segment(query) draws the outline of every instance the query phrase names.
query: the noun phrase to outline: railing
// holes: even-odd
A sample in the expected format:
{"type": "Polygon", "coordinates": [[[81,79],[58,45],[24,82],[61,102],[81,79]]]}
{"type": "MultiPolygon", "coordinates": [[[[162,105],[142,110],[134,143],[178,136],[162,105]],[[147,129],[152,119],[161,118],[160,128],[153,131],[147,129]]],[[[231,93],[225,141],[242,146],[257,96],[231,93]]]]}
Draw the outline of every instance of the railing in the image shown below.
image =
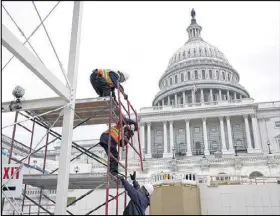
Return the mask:
{"type": "MultiPolygon", "coordinates": [[[[232,106],[230,105],[247,104],[252,104],[254,103],[254,99],[250,98],[242,98],[244,99],[228,100],[223,100],[207,102],[201,103],[202,102],[196,103],[191,103],[172,105],[157,106],[151,107],[145,107],[140,109],[140,112],[143,113],[151,112],[156,111],[167,111],[175,109],[192,109],[199,106],[201,107],[214,106],[223,106],[227,105],[232,106]]],[[[268,102],[273,104],[269,106],[272,107],[280,107],[280,101],[279,104],[274,102],[268,102]]],[[[268,107],[268,105],[265,106],[268,107]]]]}
{"type": "Polygon", "coordinates": [[[156,185],[172,183],[182,183],[196,185],[196,176],[194,173],[190,173],[178,172],[177,173],[171,172],[160,172],[162,173],[153,174],[150,179],[151,184],[156,185]]]}
{"type": "Polygon", "coordinates": [[[278,107],[279,109],[280,105],[280,101],[273,101],[271,102],[259,102],[258,104],[258,108],[273,108],[278,107]]]}
{"type": "MultiPolygon", "coordinates": [[[[210,83],[212,84],[214,82],[220,84],[224,84],[228,85],[228,84],[236,86],[240,88],[246,92],[248,91],[241,85],[242,84],[232,82],[225,80],[219,80],[213,79],[209,80],[205,79],[201,80],[198,79],[194,80],[186,80],[180,83],[177,83],[170,86],[170,85],[161,88],[161,90],[155,95],[155,99],[157,97],[167,90],[174,90],[174,89],[186,86],[186,84],[189,84],[191,86],[194,84],[192,83],[199,84],[206,84],[210,83]]],[[[190,88],[189,90],[191,90],[190,88]]]]}
{"type": "Polygon", "coordinates": [[[247,176],[230,175],[224,174],[220,174],[222,175],[210,176],[210,180],[209,182],[210,186],[226,185],[235,184],[262,184],[275,183],[279,183],[280,176],[258,177],[254,178],[250,178],[247,176]]]}

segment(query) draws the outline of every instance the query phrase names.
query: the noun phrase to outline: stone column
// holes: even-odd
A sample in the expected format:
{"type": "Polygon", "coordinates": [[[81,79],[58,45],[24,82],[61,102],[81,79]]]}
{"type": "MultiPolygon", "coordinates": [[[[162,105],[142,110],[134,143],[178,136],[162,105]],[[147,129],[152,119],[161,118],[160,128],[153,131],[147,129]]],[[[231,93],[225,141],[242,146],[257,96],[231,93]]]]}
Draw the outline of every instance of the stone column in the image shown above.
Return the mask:
{"type": "Polygon", "coordinates": [[[183,103],[185,106],[186,102],[186,95],[184,90],[183,92],[183,103]]]}
{"type": "Polygon", "coordinates": [[[173,155],[169,153],[168,152],[168,147],[167,132],[167,123],[165,120],[163,123],[164,140],[164,150],[163,157],[165,158],[170,157],[173,155]]]}
{"type": "Polygon", "coordinates": [[[247,148],[248,152],[252,151],[253,148],[252,147],[251,138],[249,126],[248,119],[248,115],[243,115],[244,120],[245,124],[246,133],[247,143],[247,148]]]}
{"type": "MultiPolygon", "coordinates": [[[[268,132],[267,121],[268,121],[271,119],[268,117],[264,118],[263,118],[265,130],[266,137],[265,135],[266,140],[264,140],[263,148],[263,150],[265,145],[267,150],[268,152],[269,150],[267,144],[267,142],[273,143],[270,141],[270,137],[268,132]]],[[[270,146],[270,149],[273,150],[272,146],[270,146]]]]}
{"type": "Polygon", "coordinates": [[[260,149],[260,145],[259,132],[258,121],[255,114],[252,114],[251,116],[252,122],[252,126],[254,139],[255,149],[253,150],[257,151],[261,151],[260,149]]]}
{"type": "Polygon", "coordinates": [[[228,151],[226,147],[226,143],[225,136],[224,127],[223,116],[221,116],[219,117],[220,123],[221,138],[222,144],[222,152],[224,153],[228,153],[228,151]]]}
{"type": "Polygon", "coordinates": [[[213,102],[213,92],[211,88],[210,91],[210,101],[213,102]]]}
{"type": "Polygon", "coordinates": [[[219,100],[222,100],[222,93],[220,88],[219,91],[219,100]]]}
{"type": "Polygon", "coordinates": [[[162,99],[162,108],[164,105],[164,99],[162,99]]]}
{"type": "Polygon", "coordinates": [[[170,137],[170,153],[172,153],[172,147],[174,146],[174,142],[172,141],[174,141],[173,134],[173,121],[169,121],[169,125],[170,137]]]}
{"type": "Polygon", "coordinates": [[[174,98],[175,102],[175,106],[179,105],[178,104],[177,93],[175,93],[175,100],[174,98]]]}
{"type": "Polygon", "coordinates": [[[195,93],[193,89],[192,91],[192,102],[193,106],[195,102],[195,93]]]}
{"type": "MultiPolygon", "coordinates": [[[[145,146],[145,122],[144,122],[140,124],[140,132],[141,136],[140,134],[140,139],[141,145],[145,147],[146,148],[145,146]]],[[[146,151],[145,158],[148,151],[147,150],[147,148],[146,151]]]]}
{"type": "Polygon", "coordinates": [[[191,142],[190,135],[190,126],[189,128],[190,119],[185,119],[186,123],[186,133],[187,149],[187,156],[192,156],[191,142]]]}
{"type": "Polygon", "coordinates": [[[227,89],[227,99],[229,102],[230,98],[229,89],[228,91],[227,89]]]}
{"type": "Polygon", "coordinates": [[[233,143],[232,136],[232,132],[230,120],[230,116],[228,116],[226,117],[227,123],[228,138],[229,144],[229,153],[234,153],[233,143]]]}
{"type": "Polygon", "coordinates": [[[202,88],[201,91],[201,104],[204,104],[204,93],[202,88]]]}
{"type": "Polygon", "coordinates": [[[203,132],[204,144],[205,150],[204,148],[204,153],[205,155],[209,155],[210,154],[209,151],[208,141],[207,137],[208,139],[207,133],[206,118],[204,117],[202,118],[203,126],[203,132]]]}
{"type": "Polygon", "coordinates": [[[235,91],[234,94],[234,100],[237,100],[237,96],[235,91]]]}
{"type": "Polygon", "coordinates": [[[168,106],[172,105],[170,103],[170,96],[168,96],[168,106]]]}
{"type": "Polygon", "coordinates": [[[147,127],[148,125],[147,130],[147,153],[146,158],[151,158],[151,122],[147,122],[147,127]]]}
{"type": "Polygon", "coordinates": [[[167,147],[167,125],[166,127],[167,122],[165,120],[163,123],[163,127],[164,141],[164,153],[167,153],[168,148],[167,147]]]}

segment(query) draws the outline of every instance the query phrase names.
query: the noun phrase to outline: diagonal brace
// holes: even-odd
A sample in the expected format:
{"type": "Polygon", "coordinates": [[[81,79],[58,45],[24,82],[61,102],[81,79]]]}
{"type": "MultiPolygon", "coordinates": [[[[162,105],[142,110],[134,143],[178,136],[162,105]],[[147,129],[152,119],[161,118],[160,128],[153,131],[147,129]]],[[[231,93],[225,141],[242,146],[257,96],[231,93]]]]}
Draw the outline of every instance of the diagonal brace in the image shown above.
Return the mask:
{"type": "Polygon", "coordinates": [[[28,68],[36,75],[47,85],[56,93],[60,96],[66,101],[68,102],[70,99],[70,92],[62,82],[52,73],[47,69],[37,57],[33,55],[33,54],[28,48],[24,47],[24,46],[8,28],[2,24],[2,44],[13,54],[28,68]]]}

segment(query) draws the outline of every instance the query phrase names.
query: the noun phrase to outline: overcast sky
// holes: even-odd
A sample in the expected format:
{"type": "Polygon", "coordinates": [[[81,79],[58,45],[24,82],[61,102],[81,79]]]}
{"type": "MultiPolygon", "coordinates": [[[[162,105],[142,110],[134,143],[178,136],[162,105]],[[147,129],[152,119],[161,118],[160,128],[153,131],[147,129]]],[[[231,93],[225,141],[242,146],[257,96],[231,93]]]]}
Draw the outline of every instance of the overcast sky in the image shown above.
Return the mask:
{"type": "MultiPolygon", "coordinates": [[[[159,90],[158,81],[166,69],[171,56],[189,39],[186,29],[190,23],[190,12],[193,7],[196,12],[197,23],[202,26],[202,38],[225,54],[230,63],[240,73],[240,84],[246,88],[252,97],[257,101],[272,101],[280,100],[280,46],[279,42],[280,34],[280,2],[177,2],[84,2],[84,8],[82,22],[81,44],[77,90],[77,98],[84,98],[97,97],[89,81],[89,77],[93,68],[116,68],[130,73],[131,77],[124,85],[125,90],[136,109],[151,106],[153,98],[159,90]]],[[[50,89],[19,61],[15,58],[2,72],[2,101],[13,101],[12,90],[16,85],[20,85],[26,89],[25,99],[31,99],[57,96],[54,92],[50,89]]],[[[60,3],[45,23],[46,27],[65,70],[67,69],[73,2],[64,2],[60,3]]],[[[26,35],[27,37],[40,22],[31,2],[4,2],[3,4],[26,35]]],[[[61,81],[65,81],[57,61],[43,28],[41,27],[29,41],[45,64],[61,81]]],[[[6,26],[23,42],[23,38],[2,7],[2,23],[6,26]]],[[[43,19],[57,2],[35,2],[43,19]]],[[[74,139],[83,139],[98,138],[104,127],[98,133],[81,136],[81,128],[74,133],[74,139]]],[[[2,46],[2,68],[12,54],[2,46]]],[[[6,125],[13,122],[13,114],[4,114],[2,124],[6,125]]],[[[26,140],[26,132],[21,131],[16,139],[26,140]]],[[[11,135],[12,128],[2,130],[4,134],[11,135]]]]}

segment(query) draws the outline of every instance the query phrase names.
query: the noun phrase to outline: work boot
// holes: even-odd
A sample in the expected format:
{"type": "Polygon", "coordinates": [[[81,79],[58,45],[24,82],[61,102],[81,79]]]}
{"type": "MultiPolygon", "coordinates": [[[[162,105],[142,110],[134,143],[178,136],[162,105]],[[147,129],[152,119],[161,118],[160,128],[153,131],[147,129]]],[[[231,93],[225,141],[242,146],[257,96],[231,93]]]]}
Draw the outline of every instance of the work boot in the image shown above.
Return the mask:
{"type": "Polygon", "coordinates": [[[113,176],[117,176],[118,174],[119,173],[115,170],[110,170],[110,172],[113,176]]]}

